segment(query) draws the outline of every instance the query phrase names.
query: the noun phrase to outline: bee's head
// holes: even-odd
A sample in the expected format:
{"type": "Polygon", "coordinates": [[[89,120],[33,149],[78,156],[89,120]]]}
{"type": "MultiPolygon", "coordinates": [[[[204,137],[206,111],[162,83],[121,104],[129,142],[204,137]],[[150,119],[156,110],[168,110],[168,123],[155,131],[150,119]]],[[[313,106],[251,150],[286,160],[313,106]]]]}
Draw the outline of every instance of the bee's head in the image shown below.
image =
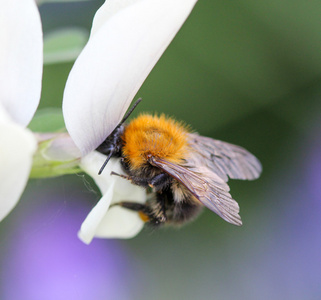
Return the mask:
{"type": "Polygon", "coordinates": [[[122,126],[117,126],[113,131],[106,139],[96,150],[99,152],[108,156],[111,152],[113,157],[118,155],[116,154],[120,154],[120,152],[122,144],[122,139],[121,137],[124,131],[124,125],[120,125],[122,126]]]}
{"type": "Polygon", "coordinates": [[[127,113],[122,120],[113,131],[106,139],[96,150],[102,153],[107,155],[107,157],[104,163],[100,169],[98,173],[98,175],[100,175],[104,169],[108,162],[112,156],[118,156],[118,158],[121,154],[122,142],[122,134],[123,136],[125,126],[124,123],[136,107],[141,101],[143,99],[139,98],[132,107],[127,113]]]}

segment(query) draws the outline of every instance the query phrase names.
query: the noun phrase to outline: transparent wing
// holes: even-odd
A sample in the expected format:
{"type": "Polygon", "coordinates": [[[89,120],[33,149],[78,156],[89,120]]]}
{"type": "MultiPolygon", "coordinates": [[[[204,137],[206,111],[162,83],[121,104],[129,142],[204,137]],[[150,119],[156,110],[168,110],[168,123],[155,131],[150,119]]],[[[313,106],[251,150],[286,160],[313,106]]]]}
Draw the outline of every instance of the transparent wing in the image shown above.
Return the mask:
{"type": "Polygon", "coordinates": [[[240,226],[242,223],[239,213],[239,204],[233,199],[229,193],[229,187],[220,177],[206,168],[198,168],[198,172],[193,171],[186,167],[174,164],[159,158],[152,157],[149,160],[151,164],[159,168],[174,178],[187,188],[202,204],[217,214],[226,221],[232,224],[240,226]]]}
{"type": "Polygon", "coordinates": [[[227,183],[228,178],[235,179],[252,180],[258,178],[262,170],[262,166],[257,158],[242,147],[227,143],[219,140],[216,140],[193,133],[188,134],[189,145],[192,149],[193,153],[190,158],[187,159],[187,164],[193,168],[197,169],[197,166],[205,166],[219,176],[227,183]]]}

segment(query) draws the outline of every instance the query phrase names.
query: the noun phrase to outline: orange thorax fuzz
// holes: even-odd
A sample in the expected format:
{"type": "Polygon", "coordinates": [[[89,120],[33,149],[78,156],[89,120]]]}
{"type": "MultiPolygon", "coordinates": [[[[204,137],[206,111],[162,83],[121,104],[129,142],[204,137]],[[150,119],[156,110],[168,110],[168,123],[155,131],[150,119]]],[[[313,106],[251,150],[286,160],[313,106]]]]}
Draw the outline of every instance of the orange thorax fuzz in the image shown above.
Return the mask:
{"type": "Polygon", "coordinates": [[[186,155],[187,149],[187,134],[188,132],[185,126],[178,122],[170,118],[167,118],[163,115],[159,116],[145,115],[141,115],[129,123],[126,127],[123,136],[124,145],[123,148],[123,155],[125,159],[129,164],[131,169],[137,169],[142,167],[147,164],[147,159],[151,154],[151,156],[165,159],[173,163],[180,163],[186,155]]]}

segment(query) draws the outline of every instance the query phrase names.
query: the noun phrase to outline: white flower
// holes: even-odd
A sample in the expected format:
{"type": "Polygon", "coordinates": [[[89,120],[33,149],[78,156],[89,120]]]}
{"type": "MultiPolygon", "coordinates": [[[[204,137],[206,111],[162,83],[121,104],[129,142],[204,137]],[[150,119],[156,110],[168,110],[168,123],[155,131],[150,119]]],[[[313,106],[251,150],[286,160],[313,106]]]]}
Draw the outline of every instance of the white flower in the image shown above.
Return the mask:
{"type": "Polygon", "coordinates": [[[144,223],[140,218],[138,214],[134,212],[116,205],[109,208],[111,204],[123,201],[131,201],[143,204],[146,200],[146,194],[144,189],[134,186],[128,181],[118,176],[112,176],[109,174],[113,171],[119,174],[124,174],[119,163],[119,159],[111,158],[102,175],[98,175],[97,170],[99,170],[106,158],[106,156],[95,151],[82,158],[81,166],[84,171],[94,178],[96,183],[102,192],[103,196],[92,210],[82,225],[79,234],[79,238],[88,245],[94,237],[107,238],[130,238],[138,234],[143,227],[144,223]]]}
{"type": "Polygon", "coordinates": [[[28,179],[32,163],[32,157],[37,147],[37,143],[35,138],[30,131],[25,128],[32,118],[39,103],[41,90],[42,66],[43,57],[42,52],[43,45],[42,38],[42,30],[40,18],[37,8],[33,0],[0,0],[0,146],[0,221],[11,211],[18,201],[23,191],[28,179]]]}
{"type": "Polygon", "coordinates": [[[110,203],[122,200],[140,202],[144,204],[146,195],[140,188],[132,185],[124,179],[110,176],[110,170],[122,173],[119,163],[115,160],[109,162],[102,175],[98,176],[97,173],[104,161],[105,156],[91,152],[99,146],[120,122],[138,90],[154,66],[191,12],[197,0],[109,0],[96,12],[89,41],[75,63],[69,75],[64,93],[63,109],[66,126],[69,133],[83,155],[90,154],[82,159],[82,168],[95,179],[102,192],[103,196],[82,225],[79,235],[84,242],[89,243],[94,236],[130,238],[139,232],[143,225],[137,214],[121,207],[114,206],[108,211],[110,203]]]}

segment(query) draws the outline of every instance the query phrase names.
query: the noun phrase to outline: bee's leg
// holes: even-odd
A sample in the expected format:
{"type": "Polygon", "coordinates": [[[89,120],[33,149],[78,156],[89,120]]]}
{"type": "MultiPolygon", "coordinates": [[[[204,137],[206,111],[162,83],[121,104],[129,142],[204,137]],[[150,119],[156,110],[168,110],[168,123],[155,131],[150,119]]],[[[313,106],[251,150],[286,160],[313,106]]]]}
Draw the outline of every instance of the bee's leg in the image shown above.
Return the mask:
{"type": "Polygon", "coordinates": [[[115,175],[130,181],[134,184],[147,188],[150,185],[148,180],[144,178],[131,176],[123,175],[117,173],[113,171],[109,174],[114,175],[115,175]]]}
{"type": "Polygon", "coordinates": [[[161,173],[153,177],[149,182],[149,186],[156,189],[156,191],[160,191],[165,189],[165,188],[169,186],[172,181],[172,177],[165,173],[161,173]]]}
{"type": "Polygon", "coordinates": [[[119,174],[113,171],[109,174],[114,175],[115,175],[130,181],[135,184],[146,188],[148,187],[155,188],[156,191],[160,191],[163,190],[171,184],[172,179],[168,174],[164,173],[159,174],[150,179],[143,178],[139,177],[124,175],[119,174]]]}
{"type": "Polygon", "coordinates": [[[132,177],[130,176],[119,174],[113,171],[109,174],[111,175],[115,175],[128,180],[131,181],[132,179],[132,177]]]}
{"type": "Polygon", "coordinates": [[[162,214],[158,214],[155,210],[150,208],[148,205],[139,203],[124,201],[116,203],[115,203],[110,206],[114,206],[118,205],[127,209],[138,212],[140,218],[145,222],[150,224],[154,226],[158,226],[164,223],[166,220],[162,214]]]}

